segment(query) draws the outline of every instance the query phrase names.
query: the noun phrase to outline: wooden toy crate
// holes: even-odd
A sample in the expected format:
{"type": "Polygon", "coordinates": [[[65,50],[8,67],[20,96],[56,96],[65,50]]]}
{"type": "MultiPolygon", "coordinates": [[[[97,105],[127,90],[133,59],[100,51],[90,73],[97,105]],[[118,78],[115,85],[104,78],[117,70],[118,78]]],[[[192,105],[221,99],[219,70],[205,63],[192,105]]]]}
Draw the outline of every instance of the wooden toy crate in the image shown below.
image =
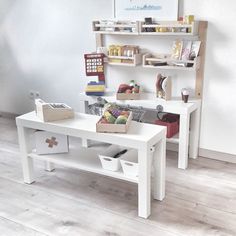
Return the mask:
{"type": "Polygon", "coordinates": [[[131,111],[127,120],[126,124],[108,124],[100,123],[100,122],[102,118],[97,122],[96,127],[96,132],[113,133],[127,133],[129,127],[132,120],[132,113],[131,111]]]}
{"type": "Polygon", "coordinates": [[[117,93],[116,95],[116,99],[119,100],[139,100],[140,98],[140,93],[117,93]]]}

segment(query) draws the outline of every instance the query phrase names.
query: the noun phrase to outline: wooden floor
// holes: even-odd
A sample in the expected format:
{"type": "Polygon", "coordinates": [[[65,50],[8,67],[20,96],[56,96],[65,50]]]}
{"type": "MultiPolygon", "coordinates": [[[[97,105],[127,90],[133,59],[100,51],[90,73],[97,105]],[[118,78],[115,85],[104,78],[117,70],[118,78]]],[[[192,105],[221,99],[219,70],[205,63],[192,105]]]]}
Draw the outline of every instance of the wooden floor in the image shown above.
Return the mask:
{"type": "Polygon", "coordinates": [[[146,220],[137,217],[137,186],[132,184],[96,175],[56,166],[56,171],[50,173],[44,171],[42,163],[35,161],[35,169],[37,180],[33,185],[27,185],[23,183],[16,129],[14,120],[0,118],[0,236],[26,236],[31,235],[38,236],[49,235],[88,236],[93,235],[116,236],[165,236],[184,235],[188,236],[229,235],[236,235],[236,165],[202,158],[191,160],[187,171],[177,169],[177,154],[168,152],[167,163],[167,195],[164,202],[152,201],[152,215],[146,220]]]}

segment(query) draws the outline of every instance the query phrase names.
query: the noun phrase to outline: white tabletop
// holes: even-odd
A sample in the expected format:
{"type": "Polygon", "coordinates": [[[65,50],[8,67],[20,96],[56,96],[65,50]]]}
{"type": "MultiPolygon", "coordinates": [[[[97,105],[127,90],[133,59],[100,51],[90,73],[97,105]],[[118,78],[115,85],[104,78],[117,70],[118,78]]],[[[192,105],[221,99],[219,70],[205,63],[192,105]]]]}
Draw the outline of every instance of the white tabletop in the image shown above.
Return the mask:
{"type": "MultiPolygon", "coordinates": [[[[170,101],[166,101],[162,99],[156,97],[155,93],[149,93],[145,92],[141,93],[141,96],[139,100],[117,100],[116,97],[116,93],[114,92],[109,91],[105,93],[105,95],[101,97],[103,98],[109,102],[116,102],[117,104],[135,106],[141,106],[145,108],[154,109],[156,109],[157,105],[162,105],[164,109],[165,112],[168,112],[178,114],[184,114],[188,115],[189,114],[201,106],[201,99],[190,99],[188,103],[184,103],[180,98],[174,98],[170,101]]],[[[90,103],[94,103],[96,102],[98,97],[94,96],[88,96],[84,93],[80,93],[79,97],[80,101],[87,101],[90,103]]]]}
{"type": "Polygon", "coordinates": [[[124,145],[130,146],[128,147],[138,148],[143,145],[151,145],[155,144],[155,141],[164,137],[166,132],[166,128],[162,126],[140,123],[132,121],[128,131],[126,134],[108,133],[96,133],[96,124],[100,117],[98,116],[91,115],[79,113],[75,113],[75,118],[71,119],[63,120],[52,122],[44,122],[39,119],[34,111],[23,115],[16,118],[17,125],[22,126],[28,128],[44,130],[57,133],[94,140],[116,144],[124,145]]]}

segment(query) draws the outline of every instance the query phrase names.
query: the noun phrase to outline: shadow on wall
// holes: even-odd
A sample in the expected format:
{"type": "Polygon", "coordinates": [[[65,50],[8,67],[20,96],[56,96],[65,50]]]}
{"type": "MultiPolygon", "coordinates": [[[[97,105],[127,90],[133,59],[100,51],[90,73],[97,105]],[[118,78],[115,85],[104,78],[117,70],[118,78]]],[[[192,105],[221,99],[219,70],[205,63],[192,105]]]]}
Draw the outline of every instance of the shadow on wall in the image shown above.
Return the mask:
{"type": "Polygon", "coordinates": [[[0,100],[5,102],[1,103],[0,104],[0,111],[7,112],[9,112],[9,107],[11,107],[11,112],[18,114],[20,113],[20,109],[18,109],[25,106],[22,104],[27,104],[27,98],[23,97],[21,92],[25,90],[25,85],[22,81],[21,79],[24,75],[24,74],[20,68],[18,61],[13,51],[12,52],[12,47],[8,44],[8,40],[2,35],[0,37],[0,50],[1,54],[0,61],[0,77],[1,77],[0,81],[1,87],[0,100]],[[18,92],[21,91],[20,93],[18,92]]]}
{"type": "Polygon", "coordinates": [[[220,50],[225,50],[228,43],[228,40],[227,35],[221,32],[220,27],[215,24],[211,23],[213,22],[208,22],[208,28],[207,39],[206,52],[205,73],[206,75],[210,74],[210,76],[219,82],[224,78],[224,79],[228,79],[231,77],[230,76],[226,60],[226,58],[220,58],[220,63],[218,63],[219,59],[218,52],[220,50]]]}
{"type": "Polygon", "coordinates": [[[2,26],[2,24],[6,18],[12,8],[17,1],[18,0],[1,0],[0,3],[0,26],[2,26]]]}
{"type": "Polygon", "coordinates": [[[81,0],[67,1],[62,0],[56,1],[52,0],[44,1],[37,0],[33,1],[25,0],[20,1],[6,0],[0,0],[0,48],[1,52],[0,63],[1,75],[0,82],[4,91],[0,93],[0,99],[6,102],[0,104],[0,111],[23,113],[32,110],[33,106],[33,101],[29,99],[29,90],[39,91],[43,99],[50,101],[66,102],[77,110],[79,106],[78,97],[78,92],[83,90],[87,81],[85,78],[83,54],[94,50],[95,46],[95,42],[91,28],[91,24],[92,18],[98,16],[108,18],[111,12],[110,8],[111,4],[109,0],[102,0],[98,1],[88,0],[85,2],[81,0]],[[80,6],[83,2],[83,7],[80,6]]]}

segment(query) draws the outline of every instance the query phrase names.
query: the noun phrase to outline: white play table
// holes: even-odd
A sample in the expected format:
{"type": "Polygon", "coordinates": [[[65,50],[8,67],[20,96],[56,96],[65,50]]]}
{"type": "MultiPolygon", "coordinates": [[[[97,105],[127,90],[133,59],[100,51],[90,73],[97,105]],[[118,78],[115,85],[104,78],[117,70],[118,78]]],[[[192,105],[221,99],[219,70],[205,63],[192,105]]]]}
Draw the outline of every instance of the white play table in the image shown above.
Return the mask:
{"type": "Polygon", "coordinates": [[[127,134],[96,133],[96,123],[100,118],[97,116],[77,113],[73,119],[64,120],[60,121],[47,123],[43,122],[36,116],[35,112],[31,112],[16,118],[22,162],[24,182],[30,184],[34,182],[33,167],[33,159],[37,159],[45,161],[47,170],[52,171],[54,163],[77,169],[95,173],[136,183],[138,184],[138,216],[146,218],[150,215],[151,195],[151,168],[154,167],[154,177],[153,198],[162,201],[165,195],[166,136],[166,128],[164,127],[140,123],[132,121],[127,134]],[[139,171],[139,177],[131,177],[124,175],[122,171],[115,172],[104,170],[101,165],[97,156],[97,152],[91,148],[70,149],[68,154],[37,155],[32,148],[32,135],[35,130],[42,130],[70,136],[124,146],[128,148],[133,148],[138,150],[139,171]]]}
{"type": "MultiPolygon", "coordinates": [[[[149,93],[143,92],[139,100],[117,100],[115,92],[106,92],[103,98],[109,102],[114,103],[114,102],[121,105],[126,105],[135,106],[152,109],[156,109],[159,104],[163,107],[163,111],[166,112],[180,115],[180,129],[178,134],[171,138],[166,140],[169,144],[178,144],[178,168],[182,169],[186,169],[188,165],[188,158],[196,159],[198,157],[199,139],[200,121],[201,103],[201,99],[191,99],[188,103],[184,103],[182,100],[173,98],[172,100],[167,101],[155,97],[157,96],[153,93],[149,93]]],[[[79,93],[80,108],[80,112],[85,113],[89,104],[96,103],[98,97],[94,96],[88,96],[84,93],[79,93]]],[[[84,146],[87,146],[86,140],[84,140],[84,146]]]]}

